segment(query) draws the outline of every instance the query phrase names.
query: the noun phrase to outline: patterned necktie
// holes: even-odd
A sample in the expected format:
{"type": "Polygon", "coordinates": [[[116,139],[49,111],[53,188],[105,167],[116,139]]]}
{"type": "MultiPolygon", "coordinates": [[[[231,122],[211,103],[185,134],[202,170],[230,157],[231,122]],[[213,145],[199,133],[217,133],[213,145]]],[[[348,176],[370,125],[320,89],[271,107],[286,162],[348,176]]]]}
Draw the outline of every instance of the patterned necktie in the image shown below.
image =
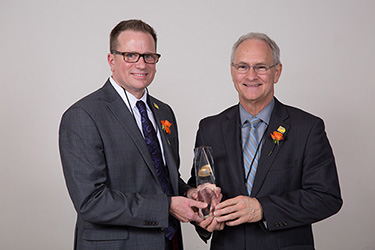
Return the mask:
{"type": "MultiPolygon", "coordinates": [[[[171,196],[173,192],[172,191],[172,187],[170,181],[169,175],[163,161],[162,156],[160,145],[154,128],[151,122],[148,117],[146,107],[144,101],[138,101],[136,104],[141,116],[142,128],[144,134],[144,138],[152,158],[153,163],[163,191],[166,195],[171,196]]],[[[165,230],[166,236],[170,241],[173,237],[177,227],[177,221],[173,216],[169,215],[169,227],[165,230]]]]}
{"type": "Polygon", "coordinates": [[[259,155],[260,155],[257,149],[258,149],[258,140],[256,132],[257,125],[258,127],[261,122],[262,121],[258,118],[255,117],[250,120],[250,130],[249,137],[245,144],[243,152],[243,156],[246,182],[246,186],[249,196],[250,196],[255,176],[258,164],[259,155]]]}

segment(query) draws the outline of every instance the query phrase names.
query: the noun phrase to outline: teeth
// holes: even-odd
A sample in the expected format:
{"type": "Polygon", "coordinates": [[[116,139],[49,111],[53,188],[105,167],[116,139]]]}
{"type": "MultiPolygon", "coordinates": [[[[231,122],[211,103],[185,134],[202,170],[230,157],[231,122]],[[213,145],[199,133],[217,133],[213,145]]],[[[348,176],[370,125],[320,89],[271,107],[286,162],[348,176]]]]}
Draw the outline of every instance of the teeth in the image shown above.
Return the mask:
{"type": "Polygon", "coordinates": [[[134,75],[139,76],[145,76],[147,74],[140,74],[134,73],[134,75]]]}

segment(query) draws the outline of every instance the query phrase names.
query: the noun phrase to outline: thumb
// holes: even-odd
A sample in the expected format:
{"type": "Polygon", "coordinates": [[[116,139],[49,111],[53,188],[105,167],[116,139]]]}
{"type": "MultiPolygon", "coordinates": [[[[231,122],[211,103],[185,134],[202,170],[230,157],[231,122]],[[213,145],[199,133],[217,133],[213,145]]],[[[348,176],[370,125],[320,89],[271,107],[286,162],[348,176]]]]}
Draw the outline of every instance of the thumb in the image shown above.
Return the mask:
{"type": "Polygon", "coordinates": [[[191,200],[191,204],[190,202],[191,207],[195,207],[200,208],[202,209],[207,207],[208,205],[207,203],[193,200],[191,200]]]}

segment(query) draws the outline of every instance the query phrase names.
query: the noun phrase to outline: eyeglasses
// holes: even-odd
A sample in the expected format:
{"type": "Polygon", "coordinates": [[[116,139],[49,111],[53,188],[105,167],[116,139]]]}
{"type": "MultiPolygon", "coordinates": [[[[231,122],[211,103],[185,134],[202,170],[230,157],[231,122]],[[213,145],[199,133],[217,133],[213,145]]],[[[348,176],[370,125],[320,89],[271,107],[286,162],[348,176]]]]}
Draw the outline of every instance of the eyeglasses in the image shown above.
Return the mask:
{"type": "Polygon", "coordinates": [[[257,64],[253,66],[252,66],[245,64],[233,64],[233,63],[231,64],[237,72],[243,74],[247,73],[250,69],[251,68],[259,75],[264,75],[270,69],[278,65],[280,63],[277,63],[271,66],[264,64],[257,64]]]}
{"type": "Polygon", "coordinates": [[[142,54],[135,52],[121,52],[113,50],[113,51],[110,52],[113,54],[117,54],[122,55],[125,62],[132,63],[136,63],[139,61],[140,57],[143,57],[144,62],[150,64],[156,64],[161,56],[160,54],[154,53],[148,53],[142,54]]]}

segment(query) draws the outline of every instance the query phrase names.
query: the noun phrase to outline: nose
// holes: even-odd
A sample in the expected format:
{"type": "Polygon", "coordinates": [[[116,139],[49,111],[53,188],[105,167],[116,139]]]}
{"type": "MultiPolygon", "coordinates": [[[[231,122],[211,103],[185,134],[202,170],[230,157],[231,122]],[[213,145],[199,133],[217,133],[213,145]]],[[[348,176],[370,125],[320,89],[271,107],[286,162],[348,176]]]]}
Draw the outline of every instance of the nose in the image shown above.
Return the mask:
{"type": "Polygon", "coordinates": [[[145,68],[146,64],[146,63],[143,56],[141,56],[137,62],[135,64],[137,68],[145,68]]]}
{"type": "Polygon", "coordinates": [[[247,73],[246,74],[246,78],[250,79],[254,79],[258,77],[256,76],[258,76],[253,67],[250,67],[247,73]]]}

